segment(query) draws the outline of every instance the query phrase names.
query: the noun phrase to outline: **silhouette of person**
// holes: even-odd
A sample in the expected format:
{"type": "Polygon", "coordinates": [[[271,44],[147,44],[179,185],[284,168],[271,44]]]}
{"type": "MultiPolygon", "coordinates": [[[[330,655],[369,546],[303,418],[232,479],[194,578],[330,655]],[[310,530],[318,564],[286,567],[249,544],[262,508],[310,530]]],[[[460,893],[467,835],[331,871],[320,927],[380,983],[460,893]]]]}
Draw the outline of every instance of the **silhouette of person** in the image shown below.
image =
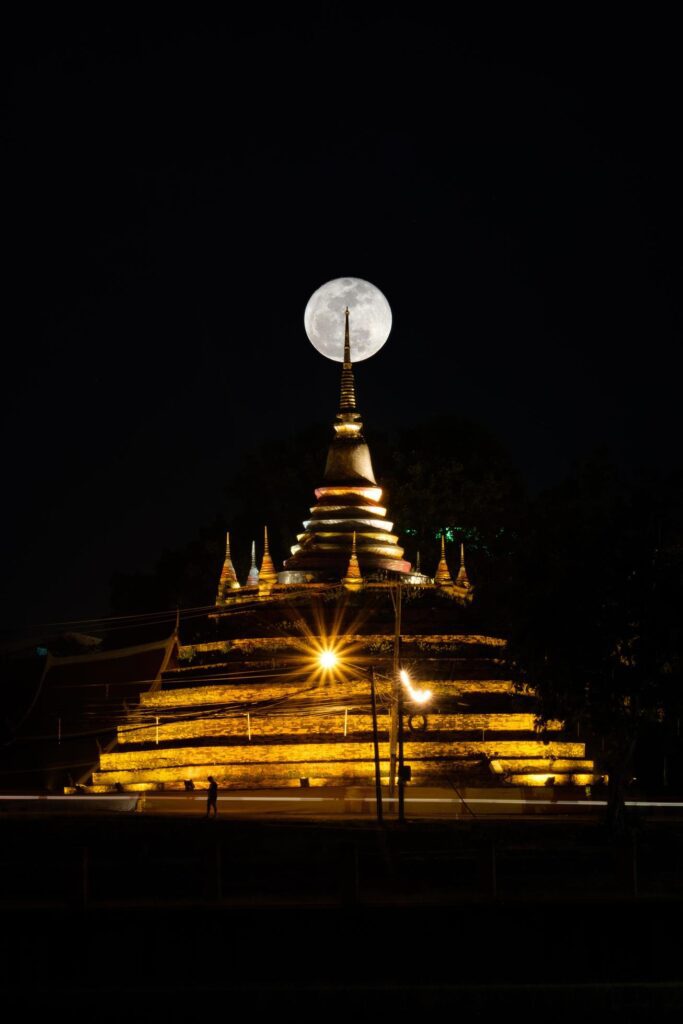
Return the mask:
{"type": "Polygon", "coordinates": [[[209,785],[207,799],[207,803],[206,818],[209,818],[212,807],[214,816],[215,818],[217,815],[217,805],[218,785],[215,779],[211,776],[208,777],[209,785]]]}

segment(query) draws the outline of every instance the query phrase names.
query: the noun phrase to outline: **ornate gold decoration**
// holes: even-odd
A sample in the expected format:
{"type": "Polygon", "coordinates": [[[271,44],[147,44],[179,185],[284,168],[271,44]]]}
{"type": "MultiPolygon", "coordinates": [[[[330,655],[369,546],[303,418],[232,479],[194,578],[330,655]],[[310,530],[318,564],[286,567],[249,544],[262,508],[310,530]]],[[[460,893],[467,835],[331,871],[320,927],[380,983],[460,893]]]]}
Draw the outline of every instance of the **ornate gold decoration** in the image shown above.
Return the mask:
{"type": "Polygon", "coordinates": [[[216,600],[216,605],[222,605],[227,603],[227,599],[230,591],[241,589],[231,558],[230,545],[230,538],[229,531],[226,535],[226,552],[219,582],[216,600]]]}
{"type": "Polygon", "coordinates": [[[258,580],[259,592],[269,592],[277,582],[277,574],[269,549],[267,525],[264,528],[264,550],[261,567],[258,580]]]}
{"type": "Polygon", "coordinates": [[[441,588],[453,588],[453,581],[448,566],[445,555],[445,538],[442,533],[441,542],[441,556],[435,574],[435,584],[441,588]]]}
{"type": "Polygon", "coordinates": [[[353,536],[351,553],[345,576],[342,581],[346,589],[354,591],[362,589],[363,581],[359,563],[356,551],[356,534],[354,530],[353,536]]]}
{"type": "Polygon", "coordinates": [[[245,586],[248,588],[253,588],[258,587],[259,581],[259,572],[256,563],[255,541],[252,541],[251,558],[251,565],[245,586]]]}
{"type": "Polygon", "coordinates": [[[324,485],[316,490],[317,503],[311,510],[311,518],[304,522],[304,533],[299,535],[297,544],[292,547],[292,556],[284,562],[285,571],[313,572],[318,580],[343,580],[353,553],[353,537],[356,536],[356,556],[362,564],[365,573],[381,570],[409,573],[411,564],[403,559],[403,548],[398,545],[398,536],[392,533],[393,523],[386,520],[386,508],[380,505],[382,490],[376,484],[369,448],[364,438],[361,417],[356,407],[356,391],[351,353],[349,308],[345,311],[344,346],[339,411],[334,422],[334,437],[329,448],[324,474],[324,485]]]}
{"type": "Polygon", "coordinates": [[[471,585],[467,573],[465,565],[464,544],[461,542],[460,549],[460,565],[456,579],[455,585],[463,589],[470,589],[471,585]]]}

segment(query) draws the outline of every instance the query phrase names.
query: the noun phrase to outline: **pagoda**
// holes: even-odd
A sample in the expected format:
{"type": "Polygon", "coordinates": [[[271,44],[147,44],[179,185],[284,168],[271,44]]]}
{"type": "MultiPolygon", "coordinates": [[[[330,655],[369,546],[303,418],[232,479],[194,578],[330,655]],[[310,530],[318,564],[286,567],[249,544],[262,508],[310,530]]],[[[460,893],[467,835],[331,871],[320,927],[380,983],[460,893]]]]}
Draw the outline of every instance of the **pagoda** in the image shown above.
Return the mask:
{"type": "Polygon", "coordinates": [[[226,552],[217,592],[216,601],[217,606],[225,604],[231,591],[240,589],[240,585],[232,561],[230,549],[230,535],[228,531],[226,535],[226,552]]]}
{"type": "Polygon", "coordinates": [[[283,584],[310,582],[338,581],[344,577],[351,557],[355,538],[355,552],[362,574],[369,577],[411,573],[411,565],[403,557],[404,551],[398,544],[398,536],[392,533],[393,523],[386,519],[387,509],[382,504],[382,491],[375,478],[369,448],[363,435],[363,425],[356,404],[356,393],[350,341],[350,311],[345,309],[344,346],[339,410],[334,425],[334,437],[329,447],[323,478],[323,485],[315,490],[316,504],[310,509],[311,517],[303,522],[304,532],[299,534],[279,578],[283,584]]]}
{"type": "Polygon", "coordinates": [[[443,533],[440,558],[431,576],[406,561],[382,500],[357,406],[348,307],[344,315],[344,348],[339,409],[316,502],[280,573],[271,558],[266,528],[260,571],[253,543],[249,576],[241,589],[233,570],[228,541],[215,607],[204,617],[181,618],[178,657],[118,725],[117,743],[102,753],[90,780],[92,791],[182,789],[213,776],[222,788],[263,788],[305,785],[371,785],[374,777],[373,733],[368,676],[370,666],[377,680],[378,748],[383,782],[394,782],[397,665],[409,666],[414,682],[434,693],[428,707],[416,700],[413,689],[403,694],[404,752],[415,785],[471,786],[568,784],[587,785],[599,777],[580,737],[568,736],[561,721],[548,722],[538,731],[534,691],[517,687],[508,670],[505,639],[492,634],[478,614],[461,544],[458,573],[452,575],[443,533]],[[395,608],[403,593],[402,615],[395,608]]]}

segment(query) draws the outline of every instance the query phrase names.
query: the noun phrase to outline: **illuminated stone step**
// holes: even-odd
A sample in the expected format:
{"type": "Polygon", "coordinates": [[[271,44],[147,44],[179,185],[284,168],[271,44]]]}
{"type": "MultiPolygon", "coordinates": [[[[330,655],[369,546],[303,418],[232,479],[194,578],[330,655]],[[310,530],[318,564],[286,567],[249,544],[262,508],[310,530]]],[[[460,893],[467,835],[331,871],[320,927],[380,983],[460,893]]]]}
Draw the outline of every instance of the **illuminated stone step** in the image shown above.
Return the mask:
{"type": "MultiPolygon", "coordinates": [[[[199,653],[209,653],[213,651],[246,651],[250,653],[259,649],[268,650],[275,648],[283,648],[300,649],[303,637],[288,635],[265,637],[241,638],[225,641],[213,641],[191,645],[182,645],[179,650],[180,659],[188,658],[199,653]]],[[[450,647],[461,648],[475,647],[491,648],[500,654],[506,648],[506,640],[479,634],[434,634],[427,636],[403,634],[402,639],[402,646],[411,652],[415,649],[426,652],[450,647]]],[[[393,646],[393,635],[388,633],[379,634],[375,633],[359,634],[344,634],[345,642],[353,644],[376,645],[383,642],[393,646]]],[[[311,634],[305,638],[313,645],[320,645],[329,641],[329,637],[311,634]]]]}
{"type": "MultiPolygon", "coordinates": [[[[288,696],[294,701],[299,697],[317,698],[322,700],[337,699],[349,702],[363,702],[369,699],[369,685],[347,685],[344,689],[338,686],[327,688],[313,686],[302,689],[302,682],[293,685],[291,681],[287,684],[247,684],[228,686],[221,685],[201,686],[186,689],[161,691],[144,694],[140,703],[143,708],[160,708],[191,707],[199,705],[248,703],[281,699],[288,696]]],[[[259,709],[253,709],[256,715],[259,709]]]]}
{"type": "MultiPolygon", "coordinates": [[[[213,775],[222,789],[257,789],[300,784],[299,780],[305,776],[313,786],[328,784],[341,779],[354,779],[371,785],[374,781],[374,762],[369,756],[366,760],[326,762],[322,763],[314,760],[265,765],[259,763],[235,765],[194,765],[171,766],[141,773],[121,771],[94,774],[94,786],[112,788],[118,784],[131,791],[142,791],[160,786],[172,789],[183,789],[185,780],[194,779],[198,789],[205,788],[209,773],[213,775]]],[[[452,776],[454,761],[425,760],[411,763],[412,781],[418,784],[447,780],[452,776]]],[[[596,772],[576,772],[574,776],[576,785],[592,784],[602,777],[596,772]]],[[[383,784],[388,782],[388,759],[381,759],[380,772],[383,784]]],[[[515,783],[519,786],[544,784],[522,775],[515,783]]],[[[462,768],[467,769],[466,763],[462,762],[462,768]]]]}
{"type": "MultiPolygon", "coordinates": [[[[306,771],[264,776],[249,770],[239,777],[216,777],[221,791],[291,791],[301,789],[301,778],[305,777],[311,789],[320,789],[335,805],[341,798],[324,791],[325,786],[357,786],[363,789],[347,792],[342,806],[346,810],[370,812],[374,806],[374,780],[363,767],[356,773],[345,772],[337,776],[318,777],[306,771]]],[[[447,776],[436,768],[428,773],[420,772],[412,778],[419,783],[420,789],[408,788],[407,797],[411,817],[416,813],[414,798],[419,802],[434,800],[437,793],[435,808],[437,814],[448,813],[449,805],[454,816],[472,817],[468,805],[484,799],[484,803],[475,804],[477,817],[498,813],[499,788],[484,787],[481,783],[477,786],[459,787],[458,791],[465,800],[462,804],[453,794],[451,799],[442,797],[447,776]],[[440,788],[427,788],[431,784],[440,788]]],[[[207,786],[206,777],[196,776],[197,784],[195,791],[187,792],[184,779],[177,778],[160,783],[144,783],[93,785],[82,787],[87,793],[96,795],[120,792],[152,795],[159,792],[182,795],[187,798],[188,812],[199,805],[203,809],[207,786]]],[[[543,781],[525,781],[510,786],[514,800],[504,811],[505,815],[513,814],[548,813],[548,805],[543,799],[543,794],[525,799],[528,790],[545,786],[543,781]]],[[[606,777],[595,772],[557,779],[557,786],[583,787],[596,784],[606,777]]],[[[294,800],[292,806],[306,798],[290,793],[294,800]]],[[[381,774],[382,787],[388,786],[388,775],[381,774]]],[[[75,792],[75,787],[65,787],[65,793],[75,792]]],[[[589,801],[585,801],[587,810],[591,806],[589,801]]],[[[178,810],[177,801],[173,809],[178,810]]]]}
{"type": "MultiPolygon", "coordinates": [[[[434,680],[434,686],[448,686],[448,694],[500,694],[520,696],[512,680],[461,680],[434,680]]],[[[422,683],[420,685],[431,685],[422,683]]]]}
{"type": "Polygon", "coordinates": [[[535,773],[513,774],[505,778],[506,784],[518,786],[547,786],[551,778],[555,780],[555,785],[563,785],[582,786],[593,785],[607,778],[603,774],[594,770],[573,772],[569,771],[558,772],[552,771],[535,773]]]}
{"type": "MultiPolygon", "coordinates": [[[[251,732],[252,737],[329,734],[339,733],[344,736],[345,726],[349,737],[356,733],[372,733],[372,716],[367,713],[355,713],[350,708],[347,716],[341,708],[327,713],[275,715],[251,713],[248,720],[245,713],[208,719],[194,717],[181,721],[153,723],[128,724],[118,728],[118,744],[140,745],[160,742],[217,737],[245,737],[251,732]]],[[[427,713],[427,730],[420,730],[421,735],[436,732],[469,732],[478,731],[534,733],[534,719],[532,714],[517,713],[488,715],[474,714],[447,714],[427,713]]],[[[408,723],[411,718],[415,719],[415,731],[420,728],[423,712],[410,709],[405,716],[407,732],[413,731],[408,723]]],[[[381,712],[378,716],[378,731],[387,730],[389,715],[381,712]]],[[[548,731],[561,731],[562,723],[549,723],[548,731]]]]}
{"type": "MultiPolygon", "coordinates": [[[[328,784],[341,780],[353,780],[370,785],[374,783],[374,762],[370,760],[353,762],[330,762],[323,765],[316,762],[265,766],[260,764],[232,766],[226,771],[220,767],[192,766],[162,769],[155,773],[145,773],[150,777],[144,782],[134,773],[121,772],[109,773],[96,773],[98,781],[90,789],[95,792],[112,792],[118,785],[131,792],[143,792],[158,789],[185,790],[184,781],[191,779],[196,782],[197,790],[206,789],[208,773],[215,777],[221,789],[245,789],[254,790],[287,786],[299,786],[301,777],[307,778],[312,786],[328,784]]],[[[452,770],[450,766],[446,768],[435,763],[433,767],[426,765],[415,770],[414,778],[438,778],[440,774],[445,775],[452,770]]],[[[381,764],[382,783],[388,785],[389,760],[381,764]]]]}
{"type": "MultiPolygon", "coordinates": [[[[192,708],[205,705],[224,705],[237,706],[259,701],[280,699],[288,697],[293,701],[299,698],[365,703],[370,693],[370,683],[353,681],[316,687],[313,679],[301,679],[284,683],[214,683],[174,689],[158,690],[140,695],[140,707],[144,709],[161,708],[192,708]]],[[[489,694],[511,694],[512,690],[503,688],[469,689],[456,682],[421,680],[414,682],[421,688],[431,688],[433,695],[432,708],[438,707],[438,699],[454,698],[470,693],[478,695],[489,694]]],[[[389,694],[392,690],[390,683],[379,680],[377,685],[379,694],[389,694]]],[[[258,715],[259,709],[246,708],[244,712],[253,710],[258,715]]],[[[527,700],[533,698],[527,693],[527,700]]],[[[233,710],[240,711],[239,707],[233,710]]]]}
{"type": "Polygon", "coordinates": [[[497,774],[505,772],[520,772],[528,770],[540,771],[551,770],[559,771],[589,769],[594,768],[594,763],[591,759],[559,758],[552,759],[547,756],[543,756],[536,758],[528,758],[520,759],[516,758],[500,759],[493,760],[490,765],[492,771],[497,774]]]}
{"type": "MultiPolygon", "coordinates": [[[[100,757],[100,774],[109,772],[142,774],[175,767],[226,765],[244,763],[292,763],[302,761],[364,760],[373,757],[372,742],[358,743],[349,740],[342,743],[250,744],[187,747],[103,753],[100,757]]],[[[543,753],[555,757],[586,757],[584,744],[554,741],[547,745],[537,741],[494,740],[493,742],[473,741],[438,743],[429,742],[415,743],[410,740],[404,743],[405,759],[426,760],[435,758],[516,756],[525,757],[539,756],[543,753]]],[[[380,742],[380,757],[388,757],[388,742],[380,742]]],[[[127,781],[149,781],[144,777],[127,779],[127,781]]],[[[95,782],[104,780],[93,777],[95,782]]]]}
{"type": "MultiPolygon", "coordinates": [[[[307,650],[286,659],[272,658],[217,660],[202,664],[188,663],[165,674],[162,683],[163,691],[215,686],[242,688],[271,686],[290,693],[313,687],[363,686],[363,681],[359,665],[372,661],[378,685],[388,686],[392,671],[392,659],[361,650],[342,655],[336,670],[336,681],[329,680],[320,673],[319,654],[307,650]]],[[[408,670],[414,685],[427,686],[436,694],[446,689],[451,695],[455,686],[460,686],[463,694],[501,694],[524,700],[536,699],[531,689],[516,690],[513,682],[502,675],[492,678],[496,665],[482,666],[479,677],[474,676],[472,665],[468,666],[472,678],[463,678],[464,672],[453,671],[447,663],[434,659],[428,664],[409,661],[408,670]]]]}
{"type": "MultiPolygon", "coordinates": [[[[145,709],[160,708],[192,708],[200,705],[225,704],[235,704],[274,700],[288,697],[293,701],[299,699],[328,701],[333,700],[345,703],[365,703],[369,697],[370,687],[368,681],[355,679],[348,682],[334,682],[316,685],[315,679],[290,679],[285,681],[263,682],[236,681],[228,684],[220,682],[147,692],[140,696],[140,706],[145,709]]],[[[462,695],[502,695],[519,697],[510,681],[488,680],[470,682],[427,679],[421,679],[414,684],[422,688],[430,688],[434,694],[432,706],[438,706],[439,698],[453,698],[462,695]]],[[[390,681],[378,679],[377,683],[378,693],[388,695],[392,689],[390,681]]],[[[521,699],[533,700],[533,694],[526,694],[521,699]]]]}

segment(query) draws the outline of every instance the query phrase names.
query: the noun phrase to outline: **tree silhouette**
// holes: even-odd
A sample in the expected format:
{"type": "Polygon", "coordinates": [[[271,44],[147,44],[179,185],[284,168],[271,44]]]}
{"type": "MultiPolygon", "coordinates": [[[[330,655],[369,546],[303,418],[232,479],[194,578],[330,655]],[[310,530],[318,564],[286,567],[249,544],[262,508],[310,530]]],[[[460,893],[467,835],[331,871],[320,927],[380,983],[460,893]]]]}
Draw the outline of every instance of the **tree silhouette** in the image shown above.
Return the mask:
{"type": "Polygon", "coordinates": [[[581,465],[575,477],[539,496],[531,506],[517,554],[511,620],[510,655],[523,680],[532,685],[539,696],[542,718],[562,717],[595,744],[595,752],[601,754],[614,781],[615,798],[634,769],[634,756],[651,773],[653,741],[660,745],[672,723],[680,720],[682,559],[683,545],[681,488],[679,479],[645,484],[628,482],[603,458],[581,465]]]}

